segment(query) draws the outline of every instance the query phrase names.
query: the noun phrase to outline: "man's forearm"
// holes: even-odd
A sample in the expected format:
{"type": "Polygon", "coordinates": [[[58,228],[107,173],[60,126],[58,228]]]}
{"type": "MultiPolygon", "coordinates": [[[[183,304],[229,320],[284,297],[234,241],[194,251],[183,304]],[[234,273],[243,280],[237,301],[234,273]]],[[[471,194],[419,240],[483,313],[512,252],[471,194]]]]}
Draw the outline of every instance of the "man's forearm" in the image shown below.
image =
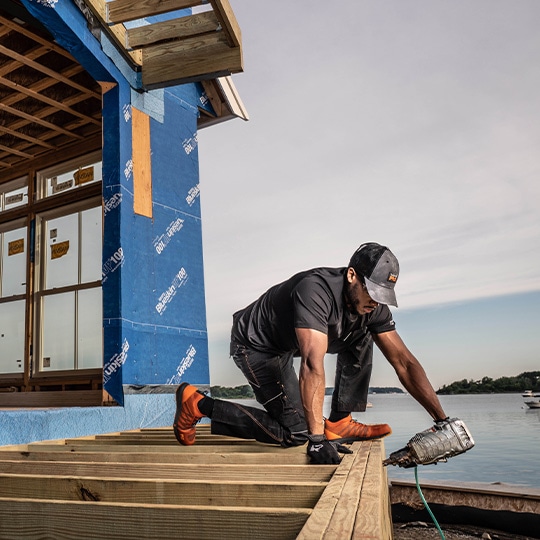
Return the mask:
{"type": "Polygon", "coordinates": [[[301,357],[301,361],[299,377],[300,391],[307,425],[310,434],[324,434],[323,406],[325,393],[325,383],[324,356],[327,350],[327,335],[321,332],[311,329],[295,328],[298,340],[301,357]]]}
{"type": "Polygon", "coordinates": [[[299,382],[305,417],[308,428],[310,434],[324,434],[323,406],[325,394],[325,378],[324,373],[313,372],[303,364],[300,371],[299,382]]]}
{"type": "Polygon", "coordinates": [[[435,392],[422,367],[418,365],[403,374],[400,378],[402,383],[411,396],[418,401],[431,416],[434,420],[443,419],[446,415],[435,392]]]}

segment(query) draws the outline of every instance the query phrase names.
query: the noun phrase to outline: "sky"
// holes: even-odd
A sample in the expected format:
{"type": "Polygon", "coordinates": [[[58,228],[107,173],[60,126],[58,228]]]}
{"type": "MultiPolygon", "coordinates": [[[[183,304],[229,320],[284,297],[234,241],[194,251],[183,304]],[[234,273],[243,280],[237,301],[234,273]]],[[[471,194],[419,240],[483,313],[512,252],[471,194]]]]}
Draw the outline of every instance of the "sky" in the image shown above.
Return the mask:
{"type": "MultiPolygon", "coordinates": [[[[249,0],[229,0],[243,33],[244,72],[232,78],[251,119],[236,119],[201,130],[198,134],[207,317],[212,385],[235,386],[246,382],[230,358],[228,345],[232,314],[250,303],[271,286],[302,270],[319,266],[344,267],[362,242],[374,241],[388,246],[399,259],[401,271],[396,289],[399,307],[392,309],[399,334],[424,367],[435,389],[456,380],[508,376],[540,368],[540,150],[540,2],[536,0],[344,0],[334,3],[311,0],[260,2],[249,0]]],[[[393,370],[377,350],[371,386],[400,386],[393,370]]],[[[327,385],[332,386],[335,358],[326,357],[327,385]]]]}

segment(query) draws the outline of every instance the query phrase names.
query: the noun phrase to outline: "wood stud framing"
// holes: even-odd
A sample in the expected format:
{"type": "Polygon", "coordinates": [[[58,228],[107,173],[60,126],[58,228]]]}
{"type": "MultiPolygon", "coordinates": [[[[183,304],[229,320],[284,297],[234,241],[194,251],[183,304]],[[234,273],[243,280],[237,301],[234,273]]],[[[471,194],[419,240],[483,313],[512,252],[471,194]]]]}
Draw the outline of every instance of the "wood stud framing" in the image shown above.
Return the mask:
{"type": "Polygon", "coordinates": [[[267,540],[307,539],[339,540],[372,538],[391,539],[392,533],[385,471],[382,466],[383,441],[353,443],[353,454],[345,456],[340,465],[310,466],[304,447],[285,449],[255,442],[212,435],[208,425],[199,425],[196,445],[184,448],[177,443],[170,428],[157,428],[0,448],[0,537],[27,538],[41,536],[83,539],[100,538],[139,538],[152,539],[185,538],[237,540],[259,538],[267,540]]]}
{"type": "Polygon", "coordinates": [[[80,143],[101,134],[101,89],[69,53],[54,43],[45,30],[25,24],[0,10],[0,166],[7,170],[21,167],[52,152],[58,153],[75,143],[80,143]]]}

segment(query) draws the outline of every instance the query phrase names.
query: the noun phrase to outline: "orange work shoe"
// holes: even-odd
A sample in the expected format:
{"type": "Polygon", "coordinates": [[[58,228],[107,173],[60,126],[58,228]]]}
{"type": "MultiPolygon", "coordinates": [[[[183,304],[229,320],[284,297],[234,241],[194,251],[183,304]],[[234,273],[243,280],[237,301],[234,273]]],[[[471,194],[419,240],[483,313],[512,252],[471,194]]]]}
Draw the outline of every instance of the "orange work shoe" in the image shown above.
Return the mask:
{"type": "Polygon", "coordinates": [[[379,424],[367,425],[353,420],[351,414],[340,421],[332,422],[325,420],[325,435],[328,440],[343,443],[351,443],[355,441],[359,441],[376,439],[384,437],[392,433],[391,427],[387,424],[379,424]]]}
{"type": "Polygon", "coordinates": [[[196,387],[187,383],[182,383],[178,388],[176,392],[176,412],[173,427],[174,433],[179,443],[183,445],[192,445],[195,443],[196,431],[195,426],[204,415],[200,413],[197,403],[205,396],[198,391],[196,387]]]}

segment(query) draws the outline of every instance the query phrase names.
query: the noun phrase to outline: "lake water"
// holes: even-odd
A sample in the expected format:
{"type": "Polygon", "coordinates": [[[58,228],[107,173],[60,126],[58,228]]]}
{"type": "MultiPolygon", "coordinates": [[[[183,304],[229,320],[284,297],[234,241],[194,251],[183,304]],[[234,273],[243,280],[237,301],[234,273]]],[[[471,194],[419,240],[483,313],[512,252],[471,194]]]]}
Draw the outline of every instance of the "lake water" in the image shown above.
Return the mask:
{"type": "MultiPolygon", "coordinates": [[[[439,396],[446,413],[451,417],[457,417],[465,422],[475,441],[475,446],[467,452],[440,463],[417,467],[420,483],[432,480],[468,482],[501,483],[540,488],[540,471],[538,466],[540,443],[540,409],[529,409],[524,403],[521,394],[491,394],[487,395],[465,395],[439,396]]],[[[369,394],[368,401],[374,405],[362,413],[353,413],[353,418],[365,423],[389,423],[394,433],[384,439],[386,455],[405,446],[413,435],[434,425],[431,418],[411,396],[404,394],[369,394]]],[[[388,478],[414,481],[414,468],[406,469],[395,466],[387,466],[388,478]]],[[[331,397],[326,396],[323,414],[329,416],[331,397]]],[[[245,403],[258,406],[253,400],[237,400],[245,403]]]]}
{"type": "MultiPolygon", "coordinates": [[[[458,417],[465,422],[475,441],[475,446],[467,452],[435,465],[418,466],[418,474],[421,482],[431,480],[493,483],[498,482],[540,488],[540,471],[538,465],[540,442],[540,409],[529,409],[524,403],[521,394],[491,394],[487,395],[464,395],[440,396],[440,400],[449,417],[458,417]]],[[[353,413],[354,418],[365,423],[389,423],[394,433],[384,439],[387,456],[392,452],[403,447],[414,434],[431,426],[432,420],[422,407],[409,395],[389,394],[370,394],[368,399],[374,405],[363,413],[353,413]]],[[[414,481],[414,469],[405,469],[390,465],[387,469],[389,479],[405,479],[414,481]]],[[[325,415],[329,412],[329,397],[325,402],[325,415]]]]}

